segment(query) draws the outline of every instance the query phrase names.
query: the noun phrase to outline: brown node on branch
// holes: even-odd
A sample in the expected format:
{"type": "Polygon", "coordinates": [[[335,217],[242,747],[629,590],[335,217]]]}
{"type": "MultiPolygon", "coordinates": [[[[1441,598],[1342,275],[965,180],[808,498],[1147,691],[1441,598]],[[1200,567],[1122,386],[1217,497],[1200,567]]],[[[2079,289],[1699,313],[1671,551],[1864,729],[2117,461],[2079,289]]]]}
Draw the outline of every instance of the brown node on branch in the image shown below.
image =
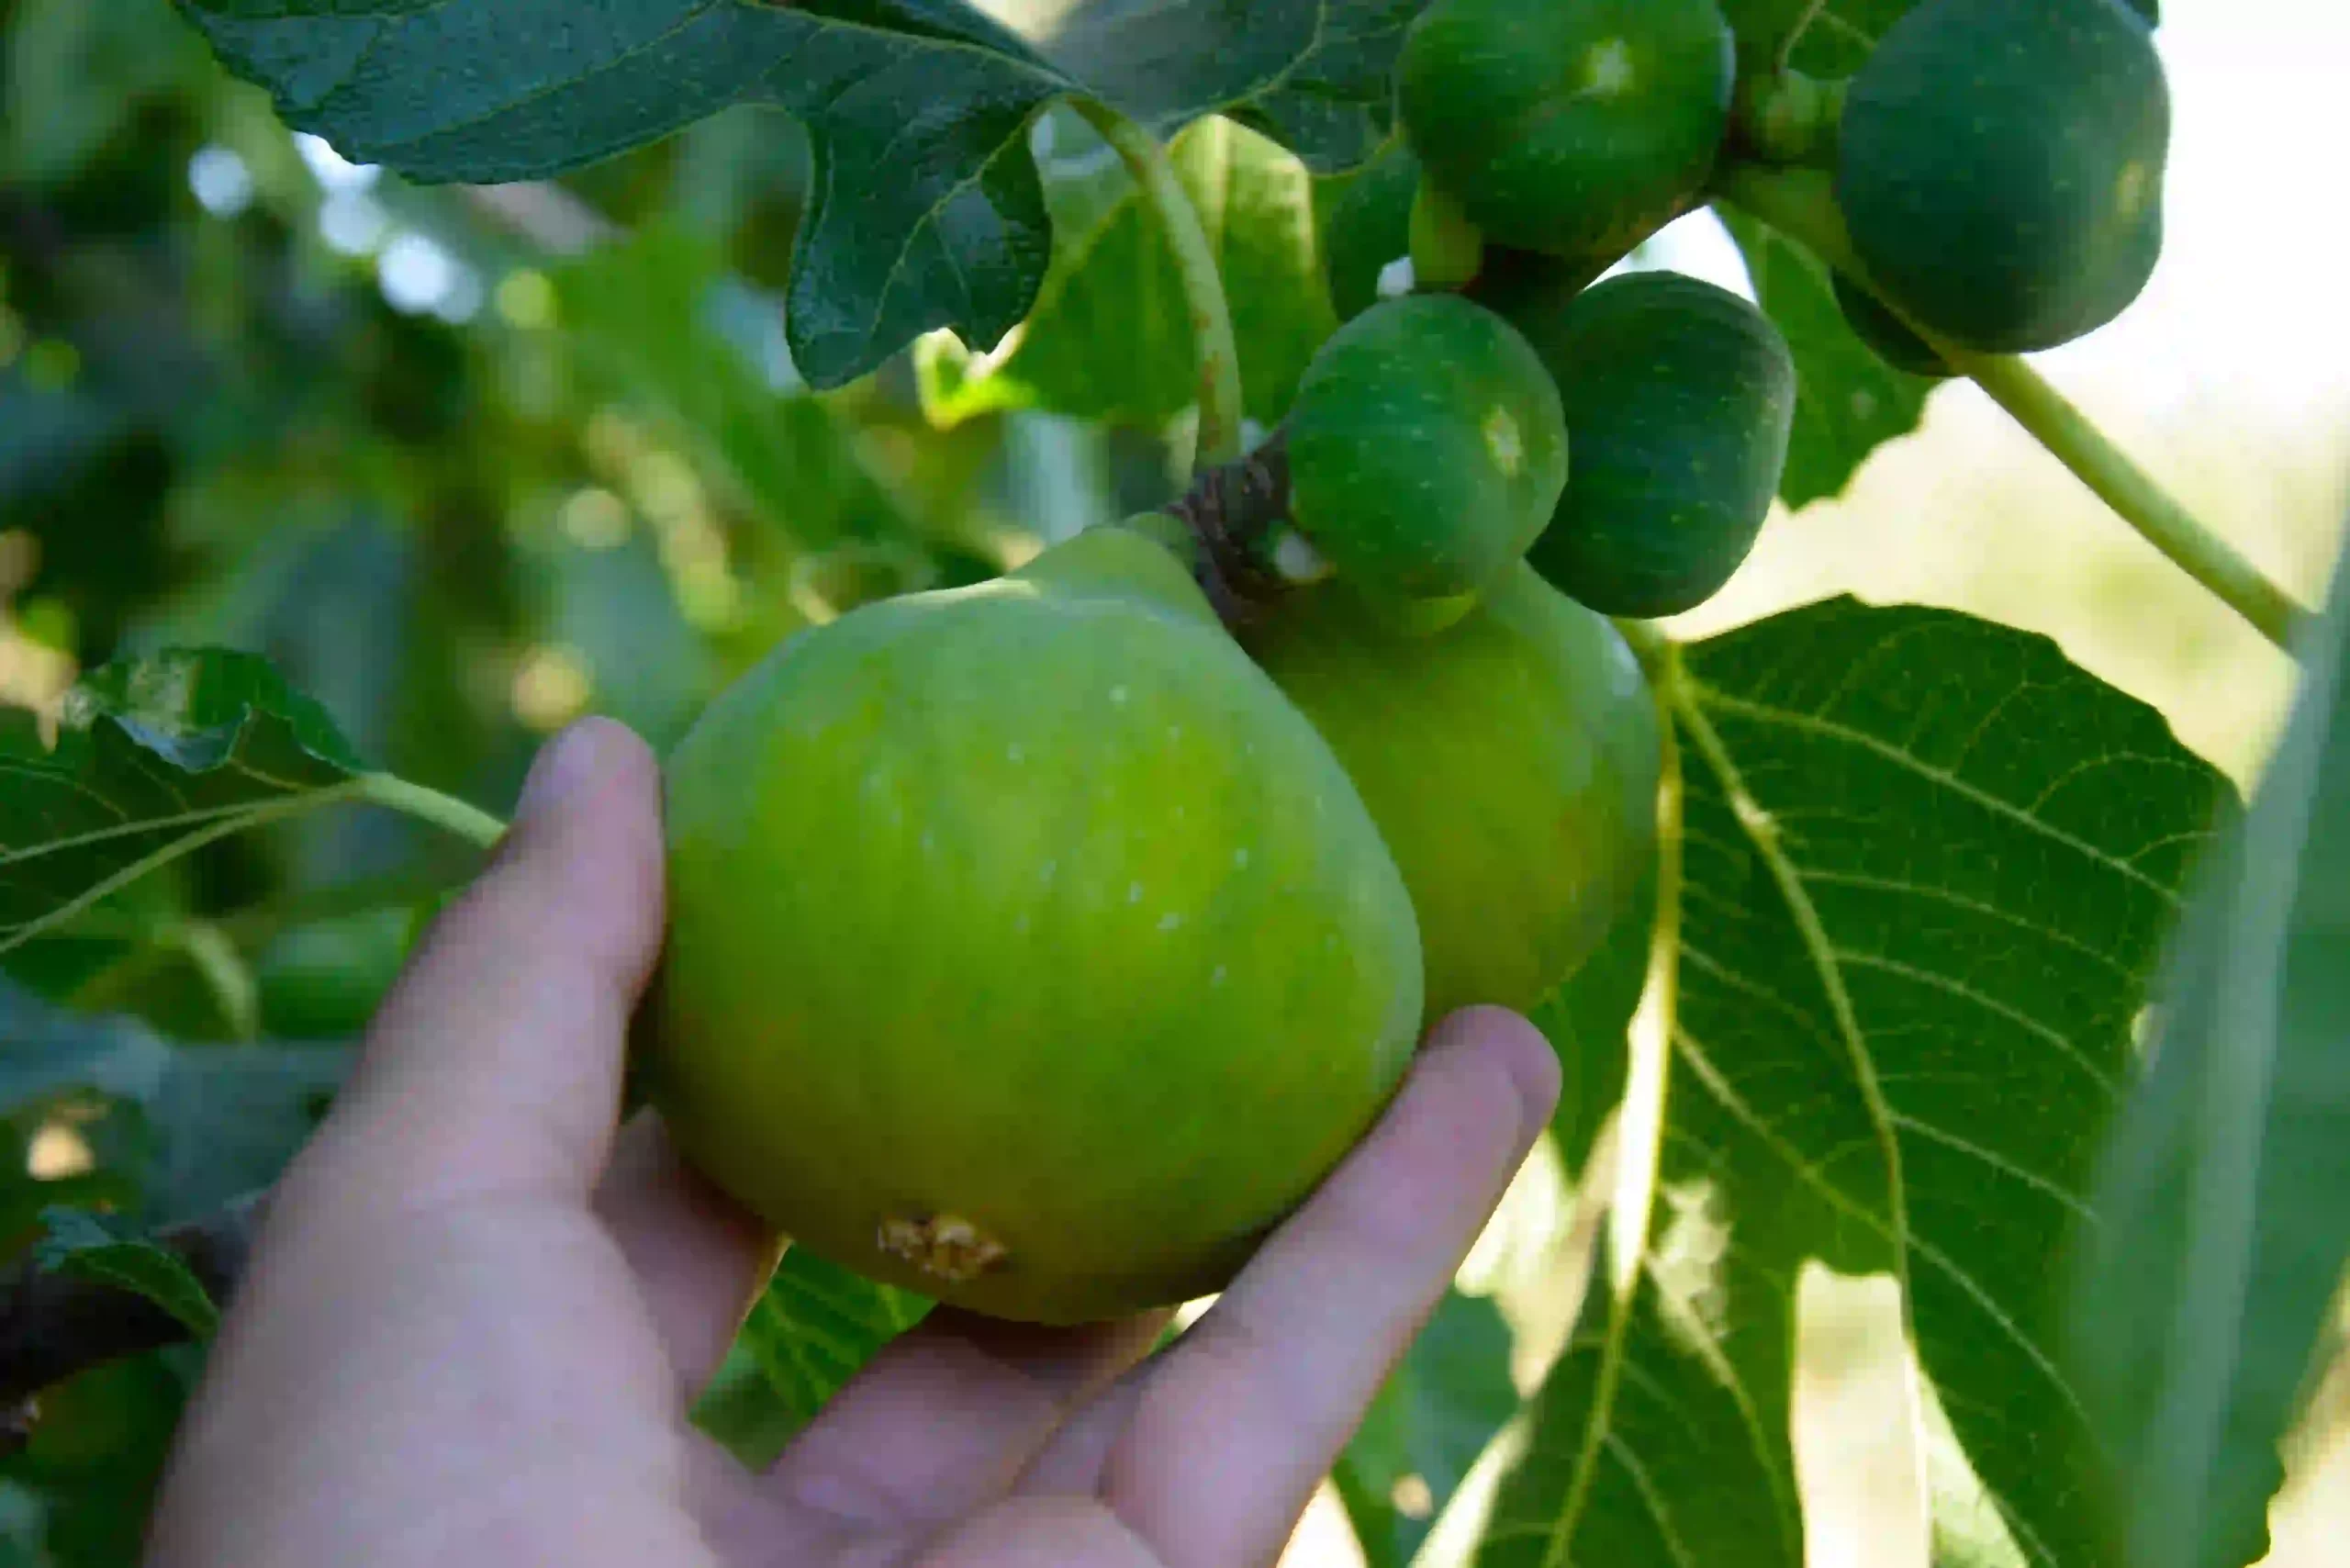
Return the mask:
{"type": "Polygon", "coordinates": [[[1281,530],[1290,521],[1290,475],[1284,437],[1278,431],[1251,454],[1200,473],[1188,494],[1164,510],[1188,526],[1198,543],[1197,573],[1203,588],[1226,625],[1237,629],[1255,621],[1292,588],[1273,562],[1281,530]]]}

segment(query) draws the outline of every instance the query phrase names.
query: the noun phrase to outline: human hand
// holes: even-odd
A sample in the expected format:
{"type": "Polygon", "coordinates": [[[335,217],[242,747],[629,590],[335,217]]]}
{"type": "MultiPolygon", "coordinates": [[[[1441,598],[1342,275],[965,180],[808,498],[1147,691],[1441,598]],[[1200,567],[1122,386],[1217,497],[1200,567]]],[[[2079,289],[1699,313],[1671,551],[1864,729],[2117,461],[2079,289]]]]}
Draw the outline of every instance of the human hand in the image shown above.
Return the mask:
{"type": "Polygon", "coordinates": [[[1164,1315],[1067,1331],[1025,1327],[942,1311],[888,1348],[764,1474],[749,1474],[686,1420],[687,1402],[717,1363],[777,1254],[770,1234],[680,1164],[650,1115],[616,1127],[626,1025],[662,938],[657,769],[643,745],[614,724],[588,722],[542,756],[496,863],[436,926],[377,1019],[351,1086],[284,1180],[174,1451],[151,1538],[155,1568],[408,1568],[925,1564],[927,1568],[1226,1568],[1270,1562],[1550,1115],[1558,1069],[1541,1036],[1509,1014],[1465,1013],[1436,1031],[1386,1117],[1196,1327],[1146,1361],[1164,1315]]]}

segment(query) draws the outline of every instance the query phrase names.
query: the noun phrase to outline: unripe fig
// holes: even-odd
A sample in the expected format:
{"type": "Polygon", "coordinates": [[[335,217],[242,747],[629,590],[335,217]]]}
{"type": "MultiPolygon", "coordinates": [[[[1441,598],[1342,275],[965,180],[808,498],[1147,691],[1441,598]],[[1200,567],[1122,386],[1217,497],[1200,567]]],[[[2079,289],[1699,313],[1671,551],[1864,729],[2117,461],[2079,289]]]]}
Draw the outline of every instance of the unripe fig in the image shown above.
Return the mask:
{"type": "Polygon", "coordinates": [[[1419,918],[1429,1023],[1472,1003],[1529,1008],[1579,968],[1625,907],[1653,849],[1661,742],[1654,707],[1644,676],[1614,624],[1556,592],[1521,563],[1463,620],[1431,637],[1399,637],[1339,582],[1292,597],[1247,636],[1251,651],[1344,762],[1404,875],[1419,918]]]}
{"type": "Polygon", "coordinates": [[[1751,553],[1780,484],[1791,438],[1797,387],[1791,353],[1780,330],[1749,302],[1712,285],[1668,271],[1622,274],[1570,297],[1521,299],[1512,316],[1556,377],[1578,455],[1576,478],[1527,559],[1545,578],[1580,602],[1605,614],[1656,618],[1689,610],[1717,593],[1751,553]]]}
{"type": "Polygon", "coordinates": [[[1398,102],[1407,139],[1427,170],[1494,243],[1608,265],[1689,205],[1710,172],[1727,130],[1737,62],[1732,31],[1713,0],[1435,0],[1408,29],[1397,65],[1398,102]]]}
{"type": "Polygon", "coordinates": [[[1291,519],[1345,579],[1380,608],[1446,606],[1438,621],[1454,618],[1520,558],[1546,522],[1567,481],[1567,438],[1557,389],[1533,349],[1497,314],[1456,296],[1416,296],[1377,304],[1338,330],[1311,362],[1285,426],[1291,519]]]}
{"type": "Polygon", "coordinates": [[[1871,279],[1927,330],[1961,347],[1991,353],[2050,349],[2109,322],[2139,296],[2159,259],[2171,109],[2164,68],[2145,19],[2122,0],[1925,0],[1896,19],[1849,87],[1839,136],[1836,190],[1854,250],[1871,279]]]}
{"type": "Polygon", "coordinates": [[[1006,579],[874,603],[788,642],[711,706],[666,765],[670,940],[652,1009],[641,1077],[684,1153],[723,1189],[811,1250],[873,1277],[993,1316],[1062,1323],[1110,1316],[1214,1291],[1365,1130],[1396,1084],[1418,1036],[1420,955],[1408,893],[1360,796],[1326,745],[1227,635],[1182,565],[1141,533],[1106,528],[1058,545],[1006,579]]]}

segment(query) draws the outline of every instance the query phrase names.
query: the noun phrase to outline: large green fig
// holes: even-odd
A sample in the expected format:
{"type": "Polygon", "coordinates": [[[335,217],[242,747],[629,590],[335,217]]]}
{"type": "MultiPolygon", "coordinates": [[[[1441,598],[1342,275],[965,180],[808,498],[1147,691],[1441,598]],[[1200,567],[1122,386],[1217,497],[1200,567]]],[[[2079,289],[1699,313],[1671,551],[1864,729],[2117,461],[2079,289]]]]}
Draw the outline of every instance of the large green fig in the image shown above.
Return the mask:
{"type": "Polygon", "coordinates": [[[1325,742],[1226,634],[1182,566],[1142,534],[1112,528],[1080,535],[998,582],[875,603],[789,642],[717,700],[678,745],[666,769],[671,935],[641,1069],[644,1084],[687,1156],[736,1198],[816,1252],[881,1280],[994,1316],[1046,1322],[1091,1320],[1214,1291],[1365,1130],[1397,1082],[1417,1039],[1423,981],[1410,897],[1360,796],[1325,742]]]}
{"type": "Polygon", "coordinates": [[[1421,928],[1428,1022],[1467,1004],[1528,1008],[1579,968],[1622,911],[1653,847],[1661,740],[1653,704],[1642,673],[1614,624],[1556,592],[1521,563],[1466,618],[1430,638],[1399,637],[1339,582],[1291,598],[1247,635],[1251,652],[1331,744],[1361,792],[1410,889],[1421,928]]]}
{"type": "Polygon", "coordinates": [[[1735,41],[1715,0],[1435,0],[1407,31],[1397,66],[1399,106],[1408,140],[1425,165],[1490,239],[1504,245],[1609,263],[1680,212],[1703,185],[1725,136],[1735,76],[1735,41]]]}
{"type": "Polygon", "coordinates": [[[1857,254],[1870,276],[1926,329],[1963,347],[1993,353],[2052,348],[2110,321],[2141,293],[2160,254],[2170,107],[2164,70],[2145,20],[2121,0],[1926,0],[1895,22],[1851,84],[1840,129],[1836,191],[1857,254]]]}
{"type": "Polygon", "coordinates": [[[1527,297],[1513,304],[1513,316],[1559,384],[1577,455],[1577,471],[1550,525],[1526,557],[1543,577],[1582,603],[1606,614],[1652,618],[1689,610],[1719,589],[1751,552],[1780,483],[1792,431],[1796,389],[1792,355],[1779,330],[1750,303],[1712,285],[1667,271],[1623,274],[1571,297],[1527,297]]]}
{"type": "Polygon", "coordinates": [[[1569,458],[1558,391],[1533,349],[1495,313],[1458,297],[1430,294],[1382,302],[1356,318],[1326,342],[1308,367],[1285,425],[1291,519],[1346,580],[1382,607],[1452,605],[1455,615],[1513,566],[1544,526],[1566,483],[1569,458]]]}

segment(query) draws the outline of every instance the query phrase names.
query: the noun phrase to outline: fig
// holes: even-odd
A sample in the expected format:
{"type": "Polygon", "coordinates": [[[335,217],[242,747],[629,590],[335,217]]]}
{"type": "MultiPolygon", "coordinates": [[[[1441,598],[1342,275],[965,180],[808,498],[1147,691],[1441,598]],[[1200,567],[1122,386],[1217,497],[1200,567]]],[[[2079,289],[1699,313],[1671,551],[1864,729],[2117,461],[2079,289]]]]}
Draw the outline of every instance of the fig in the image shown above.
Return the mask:
{"type": "Polygon", "coordinates": [[[1459,297],[1429,294],[1382,302],[1357,317],[1328,340],[1308,367],[1284,428],[1292,522],[1357,590],[1411,623],[1452,620],[1519,559],[1545,525],[1567,484],[1567,434],[1557,389],[1533,348],[1496,313],[1459,297]]]}
{"type": "Polygon", "coordinates": [[[1355,1142],[1389,1098],[1416,1045],[1422,1009],[1420,946],[1409,893],[1360,795],[1327,745],[1225,631],[1182,562],[1139,531],[1087,532],[995,582],[878,601],[795,636],[717,699],[666,762],[670,940],[650,1007],[638,1076],[686,1156],[722,1188],[816,1254],[877,1279],[991,1316],[1052,1324],[1100,1319],[1214,1291],[1355,1142]]]}
{"type": "Polygon", "coordinates": [[[1427,170],[1494,242],[1606,267],[1695,200],[1726,136],[1736,71],[1736,39],[1714,0],[1434,0],[1405,33],[1397,66],[1398,106],[1407,140],[1427,170]]]}
{"type": "Polygon", "coordinates": [[[1314,723],[1347,767],[1402,872],[1417,913],[1426,972],[1426,1018],[1430,1024],[1461,1006],[1489,1003],[1527,1010],[1575,972],[1623,911],[1653,849],[1662,741],[1646,678],[1615,625],[1558,592],[1521,563],[1467,617],[1431,637],[1400,636],[1340,581],[1294,596],[1247,636],[1252,655],[1314,723]]]}

